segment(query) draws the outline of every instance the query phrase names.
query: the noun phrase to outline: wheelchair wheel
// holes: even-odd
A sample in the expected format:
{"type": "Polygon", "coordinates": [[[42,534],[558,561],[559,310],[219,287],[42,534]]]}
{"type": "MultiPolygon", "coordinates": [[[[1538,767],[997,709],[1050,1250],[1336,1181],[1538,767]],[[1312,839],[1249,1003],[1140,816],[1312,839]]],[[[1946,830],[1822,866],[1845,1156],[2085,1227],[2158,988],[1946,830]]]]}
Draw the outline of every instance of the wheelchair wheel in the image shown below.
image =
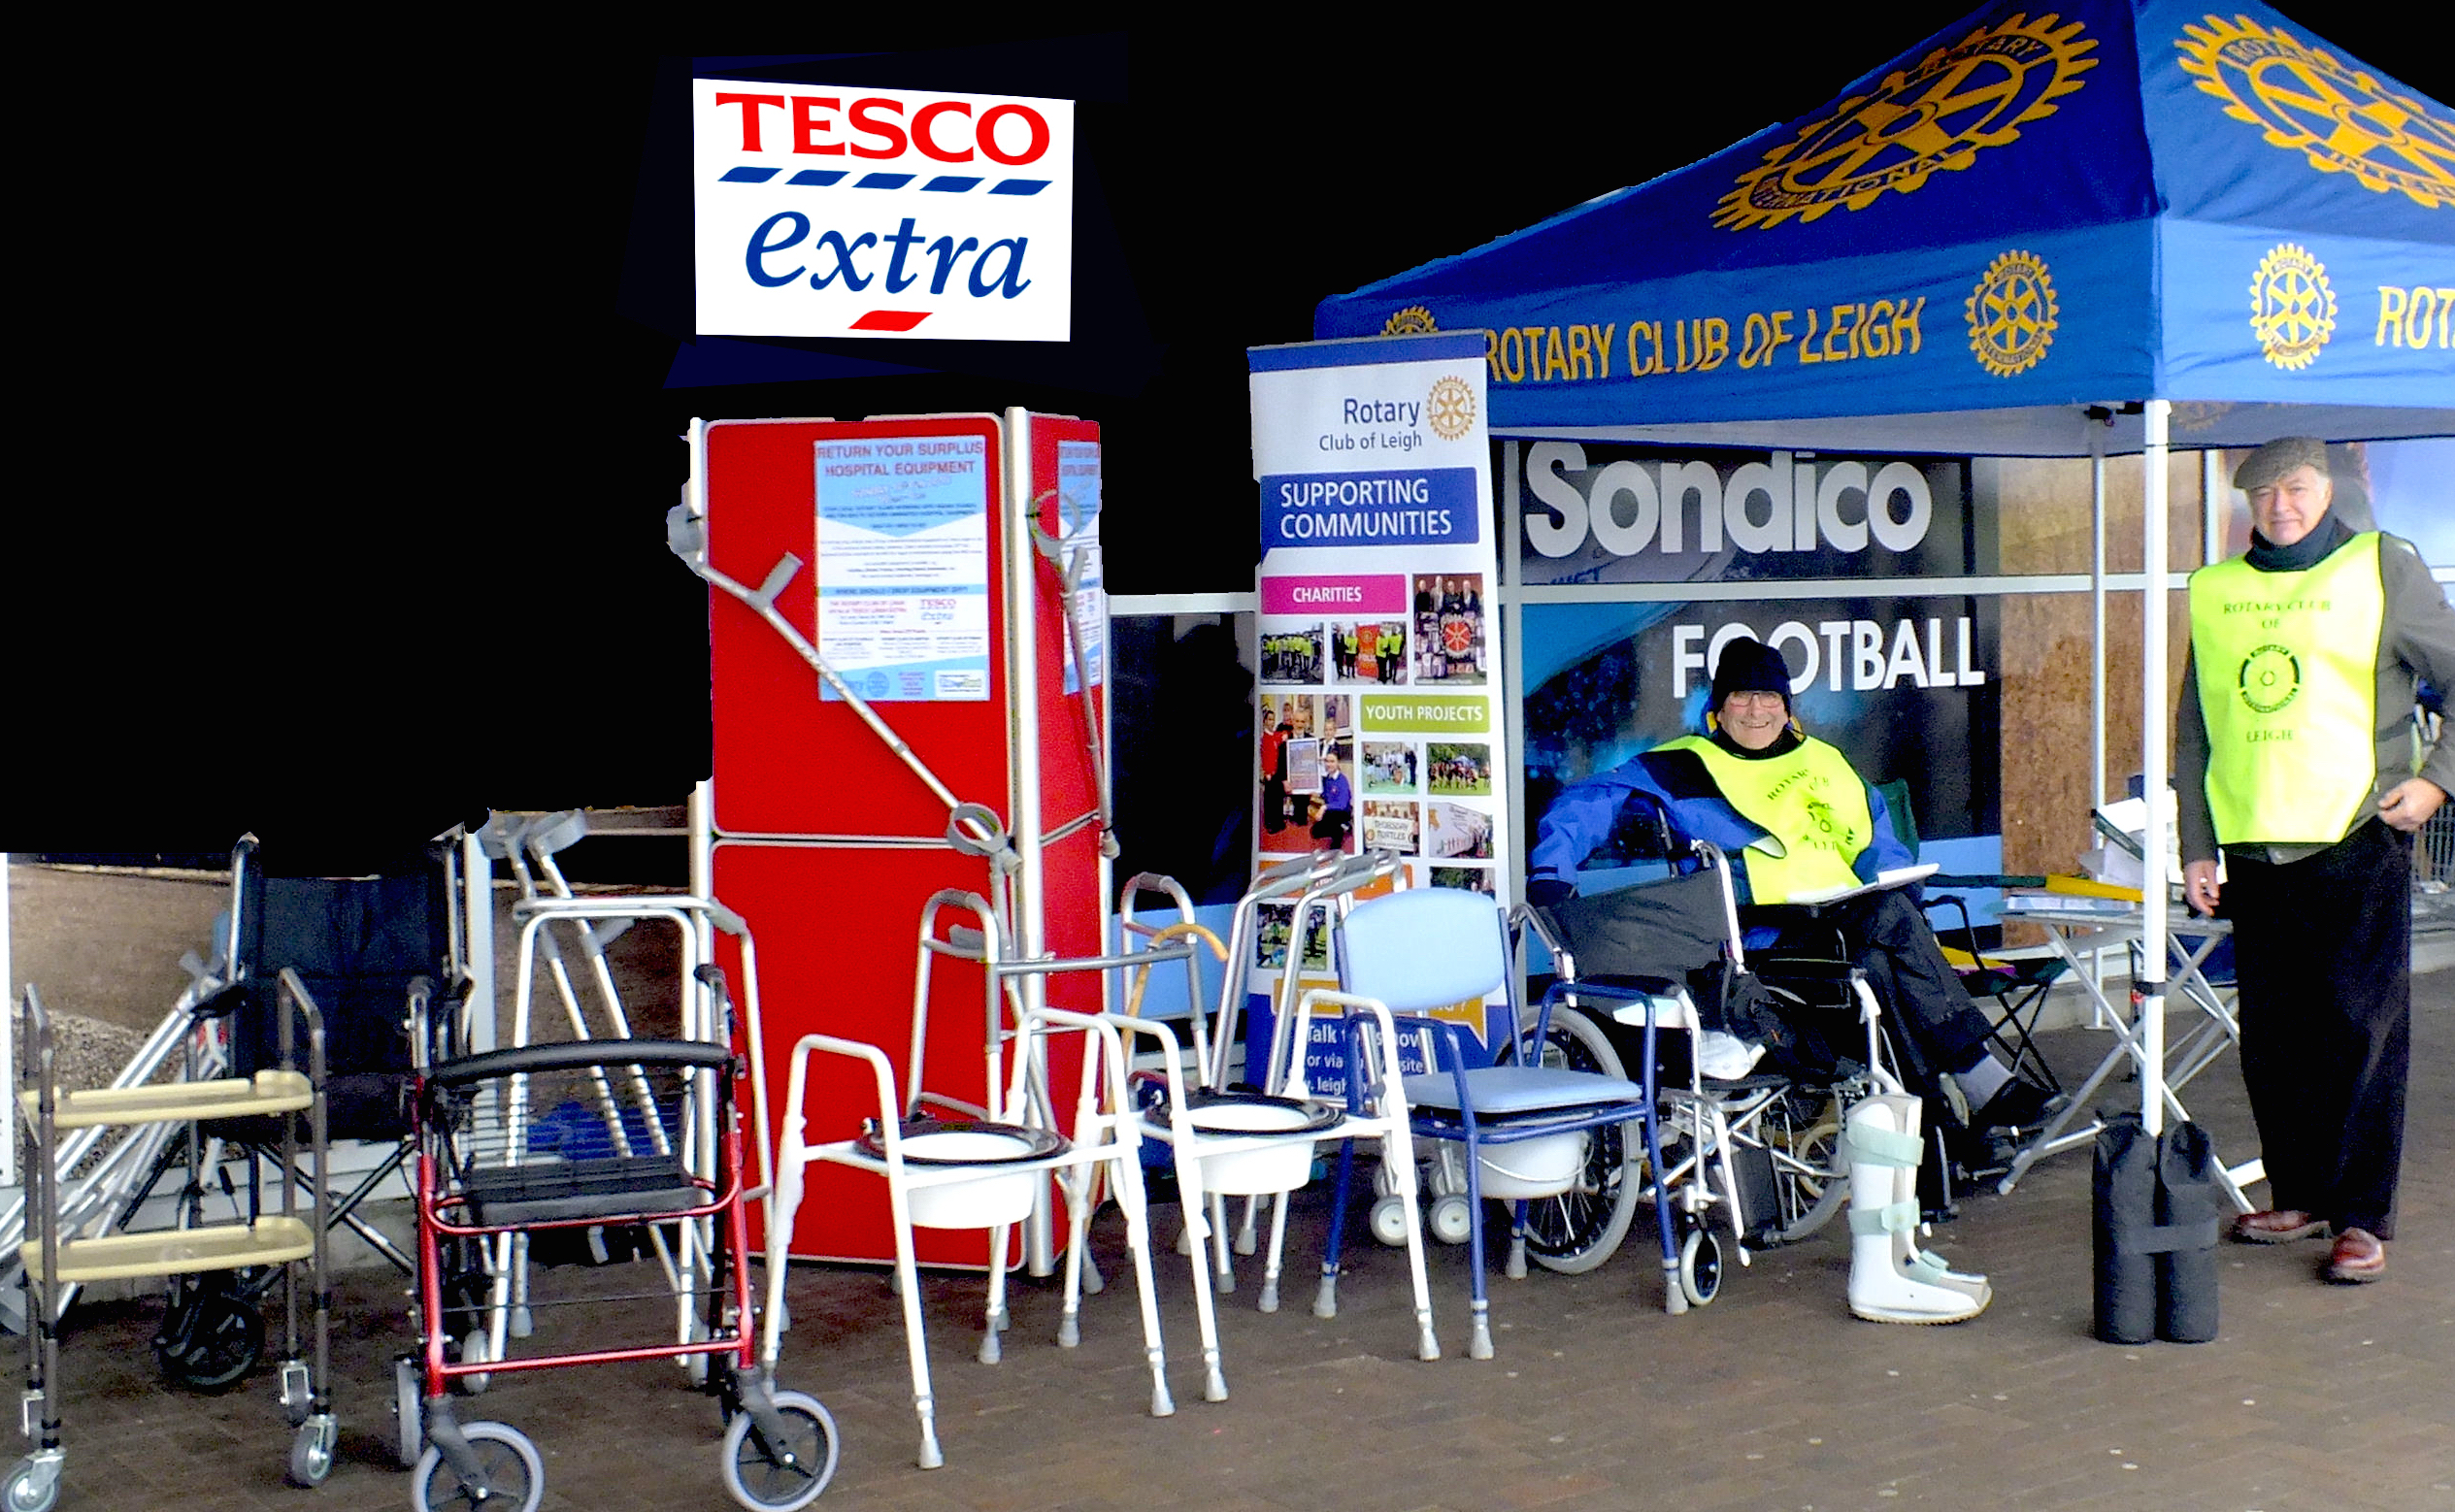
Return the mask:
{"type": "Polygon", "coordinates": [[[1688,1233],[1681,1246],[1678,1274],[1680,1287],[1692,1304],[1702,1306],[1710,1303],[1718,1294],[1723,1272],[1723,1260],[1719,1241],[1708,1227],[1698,1226],[1688,1233]]]}
{"type": "Polygon", "coordinates": [[[219,1394],[234,1388],[249,1374],[261,1356],[266,1327],[260,1310],[239,1294],[242,1285],[235,1273],[219,1272],[183,1281],[152,1345],[165,1378],[175,1384],[203,1394],[219,1394]]]}
{"type": "Polygon", "coordinates": [[[1847,1201],[1847,1174],[1841,1164],[1839,1100],[1820,1093],[1786,1092],[1764,1126],[1775,1159],[1776,1209],[1757,1236],[1765,1245],[1798,1242],[1819,1231],[1847,1201]]]}
{"type": "MultiPolygon", "coordinates": [[[[1642,1184],[1627,1167],[1640,1133],[1634,1123],[1591,1130],[1585,1167],[1568,1193],[1529,1201],[1527,1217],[1527,1251],[1539,1265],[1558,1273],[1578,1274],[1597,1269],[1613,1256],[1630,1228],[1642,1184]]],[[[1552,1013],[1543,1053],[1544,1066],[1623,1077],[1627,1074],[1621,1058],[1601,1026],[1576,1009],[1559,1007],[1552,1013]]]]}
{"type": "Polygon", "coordinates": [[[813,1397],[800,1392],[780,1391],[774,1394],[774,1405],[785,1424],[781,1441],[770,1441],[747,1411],[736,1414],[726,1431],[720,1461],[725,1487],[737,1501],[751,1512],[790,1512],[808,1505],[826,1488],[837,1466],[839,1449],[835,1423],[825,1407],[813,1397]]]}

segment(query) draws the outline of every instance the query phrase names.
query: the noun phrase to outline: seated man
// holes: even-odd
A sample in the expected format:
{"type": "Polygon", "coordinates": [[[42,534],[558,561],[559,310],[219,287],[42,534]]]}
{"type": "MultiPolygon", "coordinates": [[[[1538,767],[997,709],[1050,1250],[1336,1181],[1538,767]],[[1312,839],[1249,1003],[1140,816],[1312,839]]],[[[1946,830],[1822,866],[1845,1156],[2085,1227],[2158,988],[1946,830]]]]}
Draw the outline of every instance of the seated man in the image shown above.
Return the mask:
{"type": "MultiPolygon", "coordinates": [[[[1632,794],[1643,792],[1660,802],[1685,835],[1713,843],[1737,860],[1734,875],[1742,904],[1772,904],[1874,881],[1879,871],[1913,864],[1881,800],[1835,747],[1803,734],[1790,713],[1790,674],[1780,652],[1753,640],[1736,640],[1723,649],[1714,674],[1705,735],[1681,737],[1565,789],[1541,818],[1530,861],[1529,900],[1540,906],[1574,895],[1576,869],[1609,837],[1632,794]]],[[[1972,1129],[2034,1123],[2044,1110],[2044,1098],[1987,1051],[1988,1019],[1972,1004],[1912,897],[1892,888],[1822,906],[1815,921],[1827,937],[1837,928],[1894,1023],[1911,1080],[1966,1109],[1972,1129]]],[[[1785,942],[1773,931],[1750,931],[1749,949],[1785,942]]],[[[1793,927],[1791,934],[1811,939],[1816,929],[1793,927]]]]}

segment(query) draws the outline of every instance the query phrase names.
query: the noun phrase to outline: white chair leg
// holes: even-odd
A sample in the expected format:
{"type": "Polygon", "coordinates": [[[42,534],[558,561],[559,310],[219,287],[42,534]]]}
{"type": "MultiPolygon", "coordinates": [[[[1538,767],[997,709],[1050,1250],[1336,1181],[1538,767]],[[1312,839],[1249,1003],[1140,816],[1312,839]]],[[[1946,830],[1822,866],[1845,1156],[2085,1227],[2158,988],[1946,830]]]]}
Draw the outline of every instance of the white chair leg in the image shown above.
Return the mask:
{"type": "Polygon", "coordinates": [[[1258,1310],[1267,1313],[1276,1313],[1279,1304],[1278,1284],[1281,1272],[1288,1205],[1283,1195],[1272,1200],[1272,1214],[1271,1238],[1260,1296],[1257,1300],[1258,1310]]]}
{"type": "Polygon", "coordinates": [[[1217,1232],[1213,1220],[1223,1212],[1215,1197],[1205,1197],[1200,1186],[1200,1160],[1187,1148],[1179,1147],[1174,1151],[1182,1210],[1185,1217],[1184,1233],[1191,1241],[1190,1254],[1198,1322],[1205,1367],[1205,1400],[1219,1401],[1227,1397],[1218,1340],[1211,1274],[1206,1261],[1210,1240],[1217,1232]]]}
{"type": "Polygon", "coordinates": [[[1001,1332],[1008,1325],[1005,1296],[1008,1249],[1012,1231],[1012,1225],[1002,1225],[993,1230],[983,1336],[979,1352],[980,1364],[996,1364],[1002,1357],[1001,1332]]]}
{"type": "Polygon", "coordinates": [[[891,1197],[898,1248],[893,1281],[901,1298],[915,1413],[918,1421],[920,1445],[917,1463],[920,1468],[940,1468],[945,1462],[935,1430],[935,1410],[911,1233],[901,1195],[891,1197]]]}
{"type": "MultiPolygon", "coordinates": [[[[1124,1155],[1111,1163],[1116,1168],[1111,1181],[1126,1220],[1128,1245],[1135,1273],[1139,1305],[1144,1328],[1146,1358],[1152,1373],[1151,1416],[1172,1416],[1176,1409],[1166,1381],[1166,1365],[1151,1261],[1146,1200],[1142,1182],[1138,1153],[1128,1146],[1124,1155]]],[[[1085,1223],[1078,1221],[1077,1245],[1080,1246],[1085,1223]]]]}
{"type": "Polygon", "coordinates": [[[1078,1197],[1076,1176],[1082,1172],[1078,1169],[1060,1178],[1061,1188],[1065,1191],[1069,1217],[1065,1295],[1057,1334],[1057,1345],[1064,1348],[1078,1347],[1080,1339],[1079,1313],[1086,1273],[1090,1269],[1087,1257],[1088,1201],[1078,1197]]]}
{"type": "Polygon", "coordinates": [[[1213,1194],[1208,1198],[1211,1238],[1214,1253],[1215,1289],[1222,1294],[1232,1294],[1236,1289],[1226,1200],[1223,1195],[1213,1194]]]}
{"type": "Polygon", "coordinates": [[[1418,1358],[1424,1361],[1438,1361],[1441,1352],[1433,1325],[1411,1135],[1402,1123],[1384,1141],[1384,1159],[1397,1161],[1397,1188],[1406,1209],[1407,1245],[1418,1333],[1418,1358]]]}

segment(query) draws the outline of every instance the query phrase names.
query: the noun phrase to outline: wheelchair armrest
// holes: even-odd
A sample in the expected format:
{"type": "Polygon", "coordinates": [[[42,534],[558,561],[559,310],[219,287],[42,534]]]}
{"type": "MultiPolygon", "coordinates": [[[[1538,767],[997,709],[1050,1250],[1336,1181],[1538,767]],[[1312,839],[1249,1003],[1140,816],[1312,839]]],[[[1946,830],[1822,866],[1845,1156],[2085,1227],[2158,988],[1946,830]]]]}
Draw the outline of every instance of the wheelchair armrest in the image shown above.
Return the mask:
{"type": "Polygon", "coordinates": [[[1579,995],[1628,1002],[1648,998],[1675,996],[1685,985],[1671,978],[1637,974],[1615,974],[1608,976],[1555,982],[1544,994],[1544,1002],[1556,1002],[1579,995]]]}
{"type": "Polygon", "coordinates": [[[1845,981],[1859,973],[1859,968],[1851,962],[1801,957],[1777,957],[1760,951],[1755,957],[1752,971],[1756,976],[1801,978],[1831,982],[1845,981]]]}

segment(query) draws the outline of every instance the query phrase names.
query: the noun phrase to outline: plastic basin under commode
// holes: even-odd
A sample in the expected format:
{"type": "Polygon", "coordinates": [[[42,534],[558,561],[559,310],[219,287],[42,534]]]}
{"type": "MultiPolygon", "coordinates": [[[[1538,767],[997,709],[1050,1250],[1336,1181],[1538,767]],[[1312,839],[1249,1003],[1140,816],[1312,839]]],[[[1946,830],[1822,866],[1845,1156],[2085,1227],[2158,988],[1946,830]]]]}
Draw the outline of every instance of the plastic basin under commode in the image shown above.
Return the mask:
{"type": "Polygon", "coordinates": [[[1479,1145],[1478,1182],[1483,1198],[1510,1200],[1555,1196],[1573,1187],[1585,1162],[1588,1136],[1584,1131],[1573,1131],[1516,1142],[1479,1145]]]}

